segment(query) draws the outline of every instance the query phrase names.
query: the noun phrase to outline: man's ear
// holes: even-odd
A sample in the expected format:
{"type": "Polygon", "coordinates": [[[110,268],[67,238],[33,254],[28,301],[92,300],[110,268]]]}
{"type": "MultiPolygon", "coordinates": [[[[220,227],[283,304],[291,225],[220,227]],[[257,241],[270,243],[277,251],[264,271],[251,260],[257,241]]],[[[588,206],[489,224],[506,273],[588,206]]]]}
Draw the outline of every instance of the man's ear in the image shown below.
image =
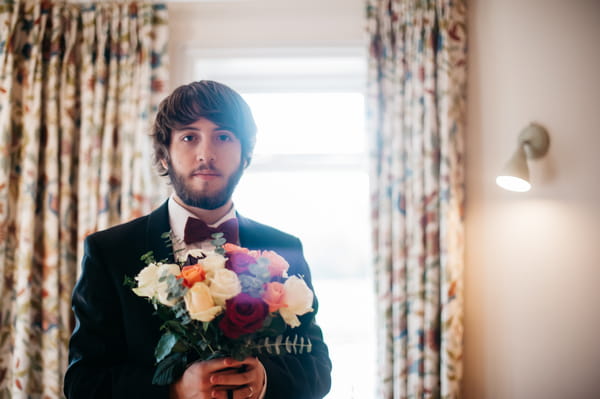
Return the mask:
{"type": "Polygon", "coordinates": [[[165,170],[168,170],[168,165],[167,161],[163,158],[161,160],[160,158],[160,163],[165,170]]]}
{"type": "Polygon", "coordinates": [[[250,159],[246,157],[246,159],[245,157],[243,161],[244,167],[245,170],[249,165],[250,163],[250,159]]]}

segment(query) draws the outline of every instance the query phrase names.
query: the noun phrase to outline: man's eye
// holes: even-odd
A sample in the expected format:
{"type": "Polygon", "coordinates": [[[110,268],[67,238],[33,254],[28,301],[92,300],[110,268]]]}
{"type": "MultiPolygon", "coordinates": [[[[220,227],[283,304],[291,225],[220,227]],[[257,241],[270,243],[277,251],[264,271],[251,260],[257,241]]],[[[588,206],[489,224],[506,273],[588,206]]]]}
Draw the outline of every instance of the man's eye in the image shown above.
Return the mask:
{"type": "Polygon", "coordinates": [[[225,142],[228,141],[232,141],[232,137],[230,135],[226,134],[222,134],[218,135],[218,140],[221,141],[225,142]]]}
{"type": "Polygon", "coordinates": [[[194,136],[192,135],[187,135],[183,136],[181,140],[185,142],[190,142],[194,140],[194,136]]]}

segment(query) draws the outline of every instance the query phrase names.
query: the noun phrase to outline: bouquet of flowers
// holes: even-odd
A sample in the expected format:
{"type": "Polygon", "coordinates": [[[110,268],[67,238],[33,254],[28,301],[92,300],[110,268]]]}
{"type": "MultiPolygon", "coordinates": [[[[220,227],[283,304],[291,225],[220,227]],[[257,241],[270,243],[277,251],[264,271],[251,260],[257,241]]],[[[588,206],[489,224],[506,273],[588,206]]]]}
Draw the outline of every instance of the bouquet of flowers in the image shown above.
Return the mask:
{"type": "Polygon", "coordinates": [[[163,321],[161,328],[163,333],[155,349],[157,368],[153,378],[153,384],[166,385],[177,379],[191,362],[227,356],[241,360],[246,357],[260,354],[307,353],[313,348],[310,339],[300,336],[282,335],[288,326],[292,328],[300,326],[299,316],[313,311],[313,293],[301,277],[287,275],[289,265],[285,259],[273,251],[253,251],[225,242],[222,233],[213,234],[215,249],[211,251],[189,250],[174,264],[156,261],[150,251],[141,258],[147,265],[135,278],[126,280],[136,295],[147,298],[154,306],[157,314],[163,321]]]}

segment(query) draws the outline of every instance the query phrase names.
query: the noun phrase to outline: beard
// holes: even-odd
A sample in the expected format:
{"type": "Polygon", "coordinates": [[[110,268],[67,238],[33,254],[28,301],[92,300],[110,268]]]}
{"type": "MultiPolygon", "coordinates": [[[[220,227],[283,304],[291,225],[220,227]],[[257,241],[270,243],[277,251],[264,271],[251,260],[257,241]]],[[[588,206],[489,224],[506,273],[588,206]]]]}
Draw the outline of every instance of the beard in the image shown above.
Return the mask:
{"type": "Polygon", "coordinates": [[[178,197],[187,205],[193,207],[209,210],[217,209],[225,204],[230,200],[235,189],[243,173],[244,167],[242,161],[237,170],[228,177],[227,182],[224,188],[212,195],[205,194],[195,191],[186,185],[184,176],[175,171],[170,161],[168,163],[168,175],[174,190],[178,197]]]}

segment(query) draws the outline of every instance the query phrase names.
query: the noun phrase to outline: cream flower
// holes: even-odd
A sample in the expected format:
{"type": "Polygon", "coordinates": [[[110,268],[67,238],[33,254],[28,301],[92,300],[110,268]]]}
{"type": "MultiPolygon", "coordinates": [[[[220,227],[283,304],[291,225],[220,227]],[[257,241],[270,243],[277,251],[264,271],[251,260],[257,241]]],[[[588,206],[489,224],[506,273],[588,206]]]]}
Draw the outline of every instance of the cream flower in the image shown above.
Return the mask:
{"type": "Polygon", "coordinates": [[[210,292],[210,290],[206,284],[198,282],[194,284],[185,295],[184,300],[189,314],[192,319],[205,322],[209,322],[213,320],[217,314],[221,313],[222,307],[220,306],[216,306],[210,292]]]}
{"type": "Polygon", "coordinates": [[[210,280],[210,290],[216,304],[223,306],[227,300],[238,295],[241,291],[241,284],[236,273],[227,269],[223,268],[216,270],[210,280]]]}
{"type": "MultiPolygon", "coordinates": [[[[169,290],[168,289],[168,284],[166,280],[158,281],[156,291],[156,295],[160,303],[171,307],[175,305],[177,299],[168,299],[169,290]]],[[[166,277],[169,273],[175,276],[179,275],[181,271],[179,266],[175,264],[158,264],[158,268],[157,272],[158,280],[162,277],[166,277]]]]}
{"type": "Polygon", "coordinates": [[[285,299],[284,301],[288,306],[280,308],[279,311],[285,322],[292,327],[296,327],[300,326],[300,322],[297,316],[313,311],[312,305],[313,303],[314,295],[303,279],[296,276],[292,276],[284,282],[285,295],[285,299]]]}
{"type": "Polygon", "coordinates": [[[155,263],[151,263],[139,272],[135,279],[138,283],[138,287],[133,289],[134,293],[139,296],[152,298],[152,297],[156,296],[158,283],[158,267],[155,263]]]}
{"type": "Polygon", "coordinates": [[[206,257],[198,262],[201,263],[209,278],[213,277],[216,271],[225,268],[226,258],[222,255],[218,253],[210,251],[206,253],[206,257]]]}

